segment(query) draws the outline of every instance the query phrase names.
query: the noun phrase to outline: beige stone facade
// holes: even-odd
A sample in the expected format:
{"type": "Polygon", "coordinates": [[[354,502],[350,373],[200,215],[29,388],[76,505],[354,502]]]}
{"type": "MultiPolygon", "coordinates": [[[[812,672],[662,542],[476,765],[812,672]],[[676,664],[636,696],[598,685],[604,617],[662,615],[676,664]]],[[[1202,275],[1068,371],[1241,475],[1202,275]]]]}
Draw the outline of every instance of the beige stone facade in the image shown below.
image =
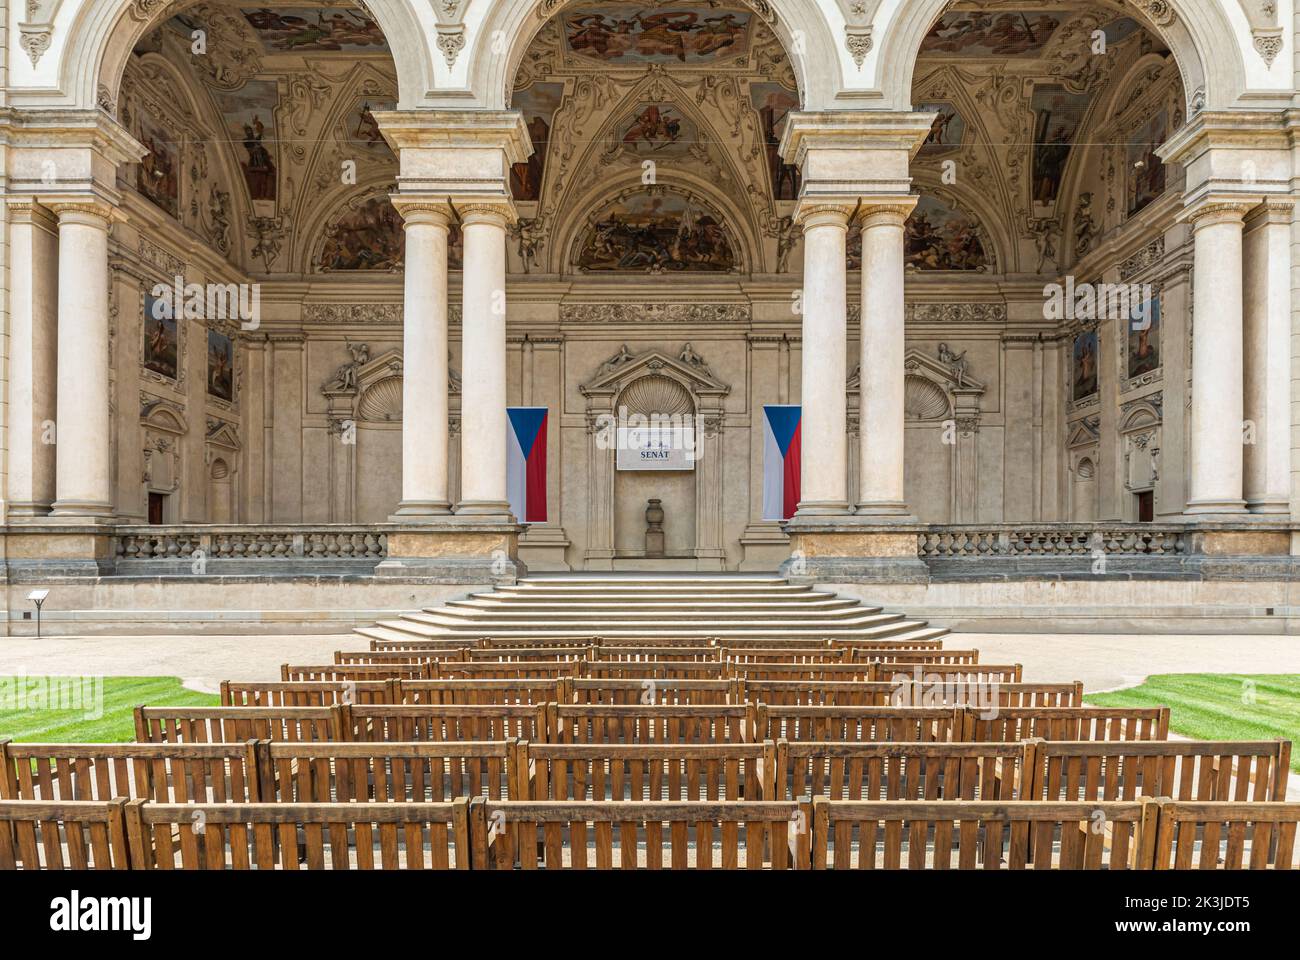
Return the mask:
{"type": "Polygon", "coordinates": [[[38,0],[8,34],[0,150],[5,155],[5,553],[19,579],[45,559],[113,575],[125,560],[343,558],[380,577],[495,579],[519,570],[783,570],[828,581],[924,579],[937,561],[1038,556],[1104,557],[1286,557],[1297,550],[1296,312],[1292,299],[1296,102],[1291,2],[1260,11],[1232,0],[1063,3],[817,2],[682,3],[379,0],[279,8],[125,0],[38,0]],[[548,408],[546,521],[514,529],[506,491],[506,406],[548,408]],[[623,470],[600,425],[621,413],[683,417],[697,444],[688,470],[623,470]],[[764,405],[802,404],[802,505],[790,524],[763,515],[764,405]],[[156,311],[157,293],[198,290],[202,307],[156,311]],[[649,500],[663,505],[662,548],[646,537],[649,500]],[[1024,532],[1069,546],[1016,549],[1024,532]]]}

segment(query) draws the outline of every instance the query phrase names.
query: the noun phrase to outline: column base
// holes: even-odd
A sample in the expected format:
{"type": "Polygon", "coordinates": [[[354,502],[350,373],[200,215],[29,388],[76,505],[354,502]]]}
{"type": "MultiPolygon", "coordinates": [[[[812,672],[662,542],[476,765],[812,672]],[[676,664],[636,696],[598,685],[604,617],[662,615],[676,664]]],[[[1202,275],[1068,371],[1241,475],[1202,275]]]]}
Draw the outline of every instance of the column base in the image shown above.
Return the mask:
{"type": "Polygon", "coordinates": [[[796,510],[795,517],[823,517],[844,516],[852,514],[851,505],[846,501],[800,501],[796,510]]]}
{"type": "Polygon", "coordinates": [[[106,501],[74,500],[56,500],[52,506],[51,515],[57,517],[82,518],[112,518],[114,513],[113,505],[106,501]]]}
{"type": "Polygon", "coordinates": [[[488,521],[503,523],[515,523],[516,519],[511,512],[509,501],[462,500],[455,505],[453,513],[458,516],[481,518],[488,521]]]}
{"type": "Polygon", "coordinates": [[[856,516],[879,518],[883,521],[894,520],[914,522],[918,519],[911,513],[906,503],[902,501],[869,501],[858,503],[855,512],[856,516]]]}
{"type": "Polygon", "coordinates": [[[1246,508],[1248,513],[1273,516],[1279,515],[1283,517],[1290,516],[1289,504],[1285,498],[1270,498],[1272,499],[1246,500],[1246,508]]]}
{"type": "Polygon", "coordinates": [[[31,502],[9,501],[7,505],[7,514],[10,518],[25,517],[44,517],[50,514],[52,507],[51,502],[43,502],[39,501],[31,502]]]}
{"type": "Polygon", "coordinates": [[[389,520],[396,523],[409,522],[417,522],[424,517],[430,520],[451,516],[451,506],[449,501],[441,500],[420,501],[416,500],[402,500],[389,520]]]}
{"type": "Polygon", "coordinates": [[[1233,520],[1239,519],[1241,515],[1246,513],[1245,501],[1241,499],[1201,499],[1199,500],[1189,500],[1183,512],[1189,516],[1194,516],[1198,519],[1221,516],[1233,520]]]}

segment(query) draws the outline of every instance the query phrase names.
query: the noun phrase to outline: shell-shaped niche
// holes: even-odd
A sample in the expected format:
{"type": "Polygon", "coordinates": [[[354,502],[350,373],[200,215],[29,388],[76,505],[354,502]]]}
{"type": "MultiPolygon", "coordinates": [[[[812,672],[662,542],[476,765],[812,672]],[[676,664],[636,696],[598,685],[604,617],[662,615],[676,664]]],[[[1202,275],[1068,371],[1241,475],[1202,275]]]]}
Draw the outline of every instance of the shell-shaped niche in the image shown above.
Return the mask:
{"type": "Polygon", "coordinates": [[[945,391],[937,384],[927,378],[915,375],[906,375],[904,387],[904,404],[905,416],[910,419],[925,421],[943,419],[949,414],[949,402],[945,391]]]}
{"type": "Polygon", "coordinates": [[[403,409],[402,390],[402,378],[398,376],[391,376],[378,381],[365,390],[357,404],[358,416],[364,421],[401,421],[403,409]]]}
{"type": "Polygon", "coordinates": [[[1079,480],[1091,480],[1095,475],[1096,470],[1093,461],[1088,458],[1083,458],[1076,464],[1076,475],[1079,480]]]}
{"type": "Polygon", "coordinates": [[[639,414],[643,416],[679,416],[693,413],[694,405],[690,394],[686,387],[674,379],[658,374],[650,374],[633,381],[623,392],[619,399],[618,406],[626,408],[629,415],[639,414]]]}

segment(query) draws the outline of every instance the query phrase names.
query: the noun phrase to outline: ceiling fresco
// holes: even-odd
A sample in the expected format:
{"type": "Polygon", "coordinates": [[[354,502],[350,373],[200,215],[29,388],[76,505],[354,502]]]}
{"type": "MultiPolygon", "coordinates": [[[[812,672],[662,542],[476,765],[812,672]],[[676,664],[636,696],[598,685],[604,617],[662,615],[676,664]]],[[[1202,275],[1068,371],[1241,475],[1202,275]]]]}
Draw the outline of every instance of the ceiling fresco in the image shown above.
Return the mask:
{"type": "MultiPolygon", "coordinates": [[[[787,117],[801,102],[788,54],[766,23],[740,3],[603,1],[569,5],[542,26],[521,60],[510,97],[532,139],[533,155],[511,168],[509,182],[520,215],[509,240],[509,270],[542,274],[787,273],[799,271],[799,232],[793,220],[801,178],[778,152],[787,117]]],[[[387,43],[374,20],[359,7],[340,3],[274,8],[208,1],[175,16],[140,40],[123,81],[122,118],[148,151],[126,180],[144,198],[251,272],[298,274],[383,273],[401,269],[401,223],[385,197],[397,177],[397,160],[381,135],[374,114],[396,106],[396,79],[387,43]],[[207,32],[208,55],[194,56],[189,47],[196,28],[207,32]]],[[[1147,209],[1163,195],[1170,177],[1153,151],[1181,122],[1182,91],[1170,51],[1117,3],[1036,5],[994,1],[950,6],[926,35],[914,72],[913,105],[937,115],[911,170],[922,199],[908,224],[906,263],[917,272],[1033,273],[1060,269],[1069,253],[1081,254],[1098,234],[1147,209]],[[1100,34],[1109,49],[1101,58],[1091,52],[1100,34]]]]}

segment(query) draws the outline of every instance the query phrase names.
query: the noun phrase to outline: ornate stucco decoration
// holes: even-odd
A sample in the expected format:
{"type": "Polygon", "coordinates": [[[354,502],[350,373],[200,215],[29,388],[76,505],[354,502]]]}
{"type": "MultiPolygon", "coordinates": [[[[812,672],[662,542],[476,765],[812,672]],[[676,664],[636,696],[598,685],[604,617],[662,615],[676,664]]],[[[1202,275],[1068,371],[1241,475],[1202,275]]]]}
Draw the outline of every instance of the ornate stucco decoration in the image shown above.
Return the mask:
{"type": "Polygon", "coordinates": [[[1131,0],[1132,4],[1140,10],[1158,27],[1164,27],[1172,23],[1175,17],[1175,12],[1168,0],[1131,0]]]}
{"type": "Polygon", "coordinates": [[[1126,280],[1163,259],[1165,250],[1163,234],[1156,237],[1135,253],[1121,262],[1119,266],[1120,280],[1126,280]]]}
{"type": "Polygon", "coordinates": [[[141,260],[146,264],[152,266],[161,271],[169,278],[184,274],[185,270],[185,262],[149,241],[142,235],[138,239],[138,252],[141,260]]]}
{"type": "Polygon", "coordinates": [[[704,361],[687,343],[678,359],[654,349],[634,355],[625,343],[618,351],[600,365],[590,379],[579,386],[579,390],[588,400],[589,407],[595,409],[608,407],[615,397],[621,395],[634,383],[647,377],[667,379],[683,387],[694,400],[695,412],[700,413],[704,407],[716,406],[730,391],[730,386],[714,377],[704,361]]]}
{"type": "Polygon", "coordinates": [[[442,53],[449,68],[454,65],[459,54],[465,44],[465,29],[463,24],[446,25],[441,24],[437,25],[437,47],[442,53]]]}
{"type": "Polygon", "coordinates": [[[20,37],[19,41],[20,45],[28,55],[33,67],[37,65],[40,59],[50,46],[53,26],[49,24],[19,23],[20,37]]]}
{"type": "Polygon", "coordinates": [[[873,47],[872,27],[869,25],[864,27],[846,26],[846,34],[845,39],[846,47],[853,59],[856,66],[861,68],[867,55],[873,47]]]}
{"type": "Polygon", "coordinates": [[[1274,28],[1253,30],[1253,46],[1270,69],[1274,61],[1282,50],[1284,45],[1284,41],[1281,28],[1274,28]]]}
{"type": "MultiPolygon", "coordinates": [[[[1007,318],[1006,305],[1002,303],[956,303],[910,302],[905,305],[905,322],[957,324],[968,323],[1005,323],[1007,318]]],[[[860,314],[859,307],[855,305],[849,309],[855,323],[860,314]]]]}
{"type": "Polygon", "coordinates": [[[403,309],[401,304],[386,303],[368,303],[366,304],[306,304],[304,311],[304,322],[311,324],[401,325],[403,309]]]}
{"type": "Polygon", "coordinates": [[[565,323],[584,323],[649,325],[667,323],[740,323],[750,321],[750,309],[748,304],[730,303],[565,303],[560,306],[560,322],[565,323]]]}

